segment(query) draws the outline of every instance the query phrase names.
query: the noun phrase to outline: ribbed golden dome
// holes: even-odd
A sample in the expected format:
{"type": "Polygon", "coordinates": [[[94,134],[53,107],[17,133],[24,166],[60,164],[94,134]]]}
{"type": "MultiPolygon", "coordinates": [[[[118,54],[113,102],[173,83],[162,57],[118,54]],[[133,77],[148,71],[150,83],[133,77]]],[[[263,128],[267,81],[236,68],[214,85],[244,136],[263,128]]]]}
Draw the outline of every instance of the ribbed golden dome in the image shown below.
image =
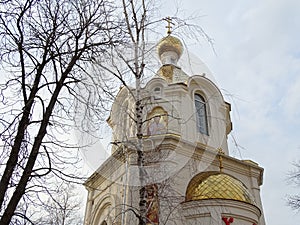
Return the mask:
{"type": "Polygon", "coordinates": [[[157,47],[159,57],[161,57],[162,53],[169,51],[175,51],[178,55],[178,57],[180,57],[183,51],[183,46],[181,42],[178,38],[174,37],[175,36],[168,35],[160,40],[157,47]]]}
{"type": "Polygon", "coordinates": [[[246,187],[238,180],[228,175],[220,173],[208,172],[209,173],[204,173],[196,175],[191,181],[188,186],[186,194],[186,200],[188,201],[192,200],[215,199],[228,199],[241,201],[246,202],[251,204],[255,204],[254,199],[248,191],[246,187]]]}

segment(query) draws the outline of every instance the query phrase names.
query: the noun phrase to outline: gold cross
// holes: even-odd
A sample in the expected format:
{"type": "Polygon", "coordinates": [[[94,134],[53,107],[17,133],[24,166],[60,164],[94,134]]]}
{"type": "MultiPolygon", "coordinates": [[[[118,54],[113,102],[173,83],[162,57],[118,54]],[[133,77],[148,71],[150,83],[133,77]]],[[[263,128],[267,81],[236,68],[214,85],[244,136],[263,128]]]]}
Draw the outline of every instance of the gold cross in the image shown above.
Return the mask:
{"type": "Polygon", "coordinates": [[[167,30],[167,34],[170,35],[171,33],[171,28],[172,28],[171,24],[174,25],[176,25],[172,22],[172,18],[168,16],[168,17],[162,19],[166,21],[167,21],[168,25],[165,27],[169,30],[167,30]]]}

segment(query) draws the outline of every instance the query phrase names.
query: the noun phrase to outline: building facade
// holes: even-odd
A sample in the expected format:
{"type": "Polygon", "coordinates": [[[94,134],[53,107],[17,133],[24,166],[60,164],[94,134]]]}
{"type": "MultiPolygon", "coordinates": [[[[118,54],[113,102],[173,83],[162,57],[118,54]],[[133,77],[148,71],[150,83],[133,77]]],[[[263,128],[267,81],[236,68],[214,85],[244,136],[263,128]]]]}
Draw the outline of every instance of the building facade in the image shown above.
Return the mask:
{"type": "MultiPolygon", "coordinates": [[[[183,46],[180,40],[172,35],[168,35],[157,43],[157,50],[161,65],[156,75],[142,88],[141,95],[143,107],[143,135],[142,139],[145,162],[145,178],[147,209],[147,224],[177,225],[182,224],[229,225],[265,225],[260,194],[260,187],[263,181],[263,169],[256,163],[250,160],[241,160],[231,157],[228,149],[227,138],[232,129],[230,114],[231,107],[229,103],[225,102],[221,92],[217,86],[203,74],[199,75],[186,74],[177,64],[183,52],[183,46]]],[[[130,225],[138,224],[138,212],[140,183],[137,162],[135,113],[134,89],[123,87],[119,92],[113,104],[108,122],[113,131],[112,143],[114,143],[111,155],[85,183],[88,195],[85,217],[85,225],[123,224],[130,225]]]]}

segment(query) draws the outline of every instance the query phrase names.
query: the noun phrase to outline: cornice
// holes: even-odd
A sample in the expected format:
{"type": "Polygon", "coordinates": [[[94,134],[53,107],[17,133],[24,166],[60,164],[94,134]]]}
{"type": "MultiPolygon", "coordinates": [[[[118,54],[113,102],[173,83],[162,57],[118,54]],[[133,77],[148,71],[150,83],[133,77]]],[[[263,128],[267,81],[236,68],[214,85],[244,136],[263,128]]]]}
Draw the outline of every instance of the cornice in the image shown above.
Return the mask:
{"type": "MultiPolygon", "coordinates": [[[[176,153],[192,159],[199,160],[203,162],[209,163],[217,169],[219,166],[218,154],[218,150],[204,144],[200,143],[195,144],[184,140],[178,135],[174,134],[167,134],[163,135],[152,136],[151,138],[145,137],[144,142],[144,149],[145,153],[150,152],[154,149],[158,149],[168,151],[176,151],[176,153]]],[[[92,175],[85,183],[85,186],[92,186],[99,185],[105,181],[106,177],[110,177],[116,170],[120,170],[125,164],[125,157],[127,157],[132,164],[136,164],[135,161],[137,154],[133,144],[138,140],[135,138],[131,138],[128,142],[120,144],[120,146],[92,175]]],[[[240,160],[227,155],[222,155],[223,159],[224,172],[231,173],[235,173],[249,177],[253,177],[258,180],[258,185],[262,185],[263,177],[263,169],[256,163],[250,160],[240,160]]]]}

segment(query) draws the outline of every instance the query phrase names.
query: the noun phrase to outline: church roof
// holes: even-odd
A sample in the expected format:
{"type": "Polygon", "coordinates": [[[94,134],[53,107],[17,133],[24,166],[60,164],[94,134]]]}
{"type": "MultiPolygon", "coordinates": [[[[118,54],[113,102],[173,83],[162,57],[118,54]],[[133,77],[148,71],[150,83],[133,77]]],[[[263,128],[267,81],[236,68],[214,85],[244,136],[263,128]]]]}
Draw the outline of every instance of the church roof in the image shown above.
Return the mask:
{"type": "Polygon", "coordinates": [[[210,199],[225,199],[236,200],[248,203],[255,205],[254,199],[249,192],[242,182],[233,177],[223,173],[212,173],[206,172],[208,173],[202,173],[195,176],[189,184],[187,189],[186,196],[187,201],[199,200],[210,199]]]}
{"type": "Polygon", "coordinates": [[[175,83],[186,82],[189,76],[182,71],[180,67],[177,66],[177,62],[181,56],[183,52],[183,47],[182,42],[178,38],[173,36],[169,34],[169,35],[163,38],[158,42],[157,46],[157,50],[159,58],[162,64],[162,66],[157,73],[159,77],[160,77],[164,79],[169,83],[175,83]]]}

